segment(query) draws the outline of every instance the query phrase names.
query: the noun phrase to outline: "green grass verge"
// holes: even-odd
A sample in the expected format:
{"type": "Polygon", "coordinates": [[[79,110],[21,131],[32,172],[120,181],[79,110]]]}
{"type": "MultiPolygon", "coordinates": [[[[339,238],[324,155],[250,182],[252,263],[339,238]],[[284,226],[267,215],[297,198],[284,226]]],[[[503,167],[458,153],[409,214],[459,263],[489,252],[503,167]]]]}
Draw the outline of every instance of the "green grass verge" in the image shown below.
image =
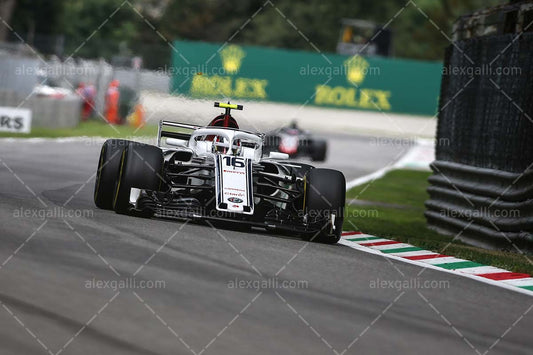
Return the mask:
{"type": "Polygon", "coordinates": [[[517,253],[489,250],[470,246],[456,240],[452,242],[453,237],[441,235],[427,228],[424,214],[424,201],[429,198],[426,192],[428,184],[427,179],[431,173],[411,170],[395,170],[388,173],[382,178],[354,188],[347,192],[348,199],[356,198],[360,200],[370,201],[368,205],[363,206],[352,204],[347,206],[344,228],[348,230],[358,229],[366,233],[407,243],[426,249],[487,265],[491,265],[512,271],[533,274],[533,266],[527,259],[533,260],[533,255],[526,256],[517,253]],[[404,205],[390,207],[385,204],[404,205]]]}
{"type": "Polygon", "coordinates": [[[41,137],[50,138],[67,137],[80,136],[103,137],[125,138],[128,137],[145,136],[156,137],[157,133],[157,125],[147,125],[139,129],[127,125],[111,126],[102,120],[95,119],[85,122],[81,122],[77,127],[71,128],[54,128],[32,127],[30,134],[4,132],[0,132],[0,137],[15,137],[22,138],[41,137]]]}

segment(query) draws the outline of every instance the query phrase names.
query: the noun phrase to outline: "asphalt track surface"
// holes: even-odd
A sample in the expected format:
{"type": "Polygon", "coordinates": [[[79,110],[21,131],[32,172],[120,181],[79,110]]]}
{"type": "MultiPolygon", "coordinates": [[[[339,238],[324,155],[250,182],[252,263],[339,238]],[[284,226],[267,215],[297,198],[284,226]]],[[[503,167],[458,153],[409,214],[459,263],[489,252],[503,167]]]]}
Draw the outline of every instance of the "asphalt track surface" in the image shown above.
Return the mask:
{"type": "MultiPolygon", "coordinates": [[[[533,317],[531,297],[457,276],[386,259],[338,245],[322,245],[257,231],[245,233],[178,221],[132,218],[95,208],[91,199],[99,145],[86,143],[16,143],[0,141],[0,231],[0,354],[411,354],[510,354],[531,354],[533,347],[533,317]],[[421,288],[398,283],[416,279],[420,284],[426,281],[440,282],[441,287],[421,288]],[[137,288],[142,281],[159,282],[151,288],[137,288]],[[262,280],[276,280],[267,285],[260,289],[253,288],[262,280]],[[282,281],[293,281],[292,287],[282,286],[282,281]],[[115,283],[129,279],[129,287],[115,283]],[[66,215],[68,211],[74,211],[78,216],[66,215]],[[131,285],[132,276],[137,284],[131,285]]],[[[335,136],[328,165],[343,170],[349,179],[389,165],[404,148],[366,138],[335,136]]]]}

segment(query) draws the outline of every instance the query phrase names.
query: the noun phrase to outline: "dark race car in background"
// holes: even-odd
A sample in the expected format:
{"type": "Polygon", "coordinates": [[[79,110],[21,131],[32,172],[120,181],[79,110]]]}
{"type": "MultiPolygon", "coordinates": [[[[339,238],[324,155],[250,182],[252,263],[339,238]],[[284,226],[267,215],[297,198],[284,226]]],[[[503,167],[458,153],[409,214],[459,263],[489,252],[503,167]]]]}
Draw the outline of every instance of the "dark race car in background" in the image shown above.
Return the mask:
{"type": "Polygon", "coordinates": [[[299,128],[296,122],[292,122],[291,125],[272,131],[266,134],[263,147],[264,152],[279,152],[288,154],[292,158],[308,157],[313,161],[325,161],[327,153],[327,144],[326,140],[315,137],[308,131],[299,128]]]}

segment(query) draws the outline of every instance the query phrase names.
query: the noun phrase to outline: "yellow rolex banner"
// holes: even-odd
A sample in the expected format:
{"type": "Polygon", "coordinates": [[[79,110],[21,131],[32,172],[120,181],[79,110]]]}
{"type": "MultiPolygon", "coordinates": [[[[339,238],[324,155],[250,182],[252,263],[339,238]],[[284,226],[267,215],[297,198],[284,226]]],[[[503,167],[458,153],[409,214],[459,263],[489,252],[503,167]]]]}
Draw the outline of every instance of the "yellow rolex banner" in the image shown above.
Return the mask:
{"type": "Polygon", "coordinates": [[[442,63],[395,59],[377,57],[343,56],[335,54],[276,49],[262,47],[185,41],[173,41],[174,47],[170,72],[172,76],[171,92],[201,98],[223,98],[263,100],[344,108],[425,115],[434,115],[437,110],[442,70],[442,63]]]}

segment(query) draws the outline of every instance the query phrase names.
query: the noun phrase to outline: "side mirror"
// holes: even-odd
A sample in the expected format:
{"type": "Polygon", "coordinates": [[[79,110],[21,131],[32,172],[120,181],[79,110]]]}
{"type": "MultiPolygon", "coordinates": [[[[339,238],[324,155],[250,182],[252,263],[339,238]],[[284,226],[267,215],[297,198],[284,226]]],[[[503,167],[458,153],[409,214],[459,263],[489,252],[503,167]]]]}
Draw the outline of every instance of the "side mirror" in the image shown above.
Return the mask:
{"type": "Polygon", "coordinates": [[[269,158],[275,160],[285,160],[289,159],[289,155],[285,153],[277,152],[270,152],[269,154],[269,158]]]}
{"type": "Polygon", "coordinates": [[[182,147],[187,146],[187,142],[188,141],[179,139],[173,138],[166,138],[165,141],[166,144],[170,146],[178,147],[182,147]]]}

